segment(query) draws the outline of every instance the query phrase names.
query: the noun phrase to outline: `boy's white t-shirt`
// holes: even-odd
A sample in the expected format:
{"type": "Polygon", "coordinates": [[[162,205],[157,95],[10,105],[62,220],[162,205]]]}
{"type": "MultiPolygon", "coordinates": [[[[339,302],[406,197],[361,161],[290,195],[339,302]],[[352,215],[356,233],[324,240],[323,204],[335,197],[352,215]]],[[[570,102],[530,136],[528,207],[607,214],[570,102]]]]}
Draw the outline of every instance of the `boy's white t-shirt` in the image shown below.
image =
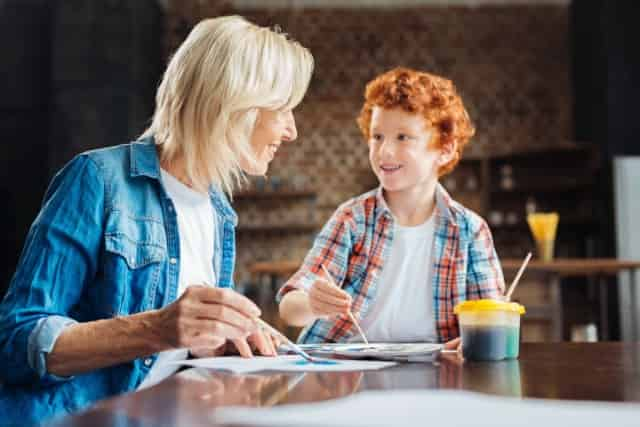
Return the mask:
{"type": "MultiPolygon", "coordinates": [[[[360,324],[369,342],[436,342],[435,317],[433,311],[433,295],[432,284],[433,266],[432,253],[435,231],[435,213],[422,225],[407,227],[394,224],[394,235],[388,258],[385,262],[381,275],[378,280],[376,295],[367,313],[360,324]]],[[[362,342],[360,335],[356,333],[350,342],[362,342]]]]}
{"type": "MultiPolygon", "coordinates": [[[[173,203],[177,217],[180,248],[178,291],[177,298],[191,285],[208,284],[215,286],[216,282],[216,277],[213,267],[213,256],[216,228],[215,216],[209,195],[198,192],[188,187],[164,170],[160,170],[164,186],[173,203]]],[[[188,349],[176,349],[159,353],[157,360],[139,387],[139,389],[149,387],[163,380],[177,371],[179,365],[167,365],[166,361],[181,360],[188,358],[188,349]]]]}

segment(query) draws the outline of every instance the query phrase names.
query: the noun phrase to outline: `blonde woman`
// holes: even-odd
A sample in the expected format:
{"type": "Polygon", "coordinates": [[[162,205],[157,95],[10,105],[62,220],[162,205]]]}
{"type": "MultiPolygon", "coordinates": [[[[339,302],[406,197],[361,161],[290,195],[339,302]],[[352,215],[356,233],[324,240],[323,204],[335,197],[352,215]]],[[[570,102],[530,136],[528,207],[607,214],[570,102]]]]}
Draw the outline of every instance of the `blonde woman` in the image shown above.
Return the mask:
{"type": "MultiPolygon", "coordinates": [[[[223,17],[199,22],[171,59],[157,92],[155,113],[151,124],[140,139],[133,143],[84,153],[76,157],[55,176],[45,196],[44,204],[32,227],[10,288],[0,307],[0,382],[19,383],[75,381],[90,391],[90,398],[79,398],[78,403],[135,388],[149,386],[177,370],[170,362],[188,357],[189,352],[196,357],[221,354],[230,340],[241,355],[252,356],[251,348],[264,355],[275,355],[273,341],[256,329],[253,319],[261,312],[251,301],[231,290],[235,253],[234,231],[237,219],[227,199],[246,174],[263,175],[281,143],[297,139],[293,108],[302,100],[312,74],[313,62],[310,52],[278,31],[259,27],[239,17],[223,17]]],[[[64,402],[65,408],[74,407],[73,402],[64,402]]]]}

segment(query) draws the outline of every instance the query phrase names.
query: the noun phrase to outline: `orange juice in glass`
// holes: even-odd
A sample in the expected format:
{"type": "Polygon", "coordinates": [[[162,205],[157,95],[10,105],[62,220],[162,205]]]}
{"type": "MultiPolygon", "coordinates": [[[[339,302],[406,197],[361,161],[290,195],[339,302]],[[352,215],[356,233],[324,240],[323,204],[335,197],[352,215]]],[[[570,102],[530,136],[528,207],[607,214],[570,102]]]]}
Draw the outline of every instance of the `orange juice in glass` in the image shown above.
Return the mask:
{"type": "Polygon", "coordinates": [[[527,215],[527,221],[533,236],[536,243],[538,258],[544,261],[551,261],[554,256],[554,250],[557,228],[559,220],[559,216],[557,212],[551,212],[549,213],[531,213],[527,215]]]}

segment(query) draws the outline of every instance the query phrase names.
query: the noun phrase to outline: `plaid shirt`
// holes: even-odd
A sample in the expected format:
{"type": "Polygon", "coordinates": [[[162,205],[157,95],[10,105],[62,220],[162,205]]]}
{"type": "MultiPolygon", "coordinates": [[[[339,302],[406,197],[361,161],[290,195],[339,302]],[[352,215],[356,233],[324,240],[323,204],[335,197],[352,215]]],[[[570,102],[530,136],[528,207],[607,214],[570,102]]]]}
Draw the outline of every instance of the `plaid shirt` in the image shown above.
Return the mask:
{"type": "MultiPolygon", "coordinates": [[[[302,266],[283,286],[278,293],[278,301],[288,292],[295,289],[309,290],[315,280],[323,276],[320,265],[324,264],[334,279],[353,299],[352,310],[363,318],[371,305],[385,263],[389,258],[393,239],[394,219],[383,198],[382,192],[379,188],[347,201],[339,207],[318,235],[302,266]]],[[[433,307],[438,341],[444,342],[459,336],[458,322],[453,310],[455,304],[468,299],[495,298],[504,291],[504,281],[502,271],[489,228],[483,219],[450,198],[442,186],[438,185],[436,193],[436,225],[432,255],[433,269],[431,285],[433,290],[433,307]]],[[[318,319],[304,329],[297,341],[304,343],[333,342],[345,341],[358,332],[347,315],[329,320],[318,319]]]]}

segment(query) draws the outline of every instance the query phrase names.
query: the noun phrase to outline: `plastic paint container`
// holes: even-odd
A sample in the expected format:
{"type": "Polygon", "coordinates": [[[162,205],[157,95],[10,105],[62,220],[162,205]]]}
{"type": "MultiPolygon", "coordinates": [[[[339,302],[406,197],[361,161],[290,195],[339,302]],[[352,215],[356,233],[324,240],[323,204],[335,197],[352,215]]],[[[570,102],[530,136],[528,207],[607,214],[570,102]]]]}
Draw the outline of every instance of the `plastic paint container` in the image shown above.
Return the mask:
{"type": "Polygon", "coordinates": [[[482,299],[461,302],[454,309],[454,313],[457,314],[461,333],[463,357],[468,360],[485,361],[491,361],[517,358],[519,354],[520,328],[520,316],[525,313],[525,308],[520,304],[495,300],[482,299]]]}

